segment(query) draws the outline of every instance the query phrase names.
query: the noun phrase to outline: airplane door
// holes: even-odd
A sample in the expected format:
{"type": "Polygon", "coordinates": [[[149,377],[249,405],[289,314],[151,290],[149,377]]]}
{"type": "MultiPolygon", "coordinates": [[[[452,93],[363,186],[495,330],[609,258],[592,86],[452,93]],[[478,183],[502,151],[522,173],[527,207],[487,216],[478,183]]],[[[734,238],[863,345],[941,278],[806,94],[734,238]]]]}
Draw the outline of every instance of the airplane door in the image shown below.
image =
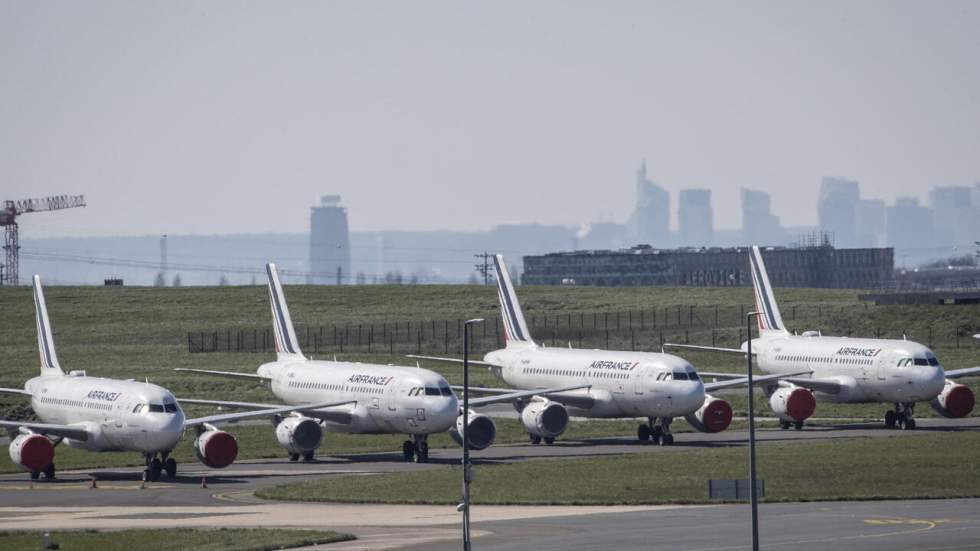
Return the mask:
{"type": "Polygon", "coordinates": [[[640,396],[644,395],[644,386],[651,381],[647,378],[652,374],[652,370],[645,370],[646,372],[635,373],[633,377],[634,394],[640,396]]]}
{"type": "Polygon", "coordinates": [[[886,367],[886,362],[896,361],[892,355],[884,355],[884,356],[877,358],[875,362],[876,366],[875,366],[877,374],[877,380],[881,381],[885,380],[887,376],[886,367]]]}
{"type": "Polygon", "coordinates": [[[396,386],[391,386],[393,387],[389,387],[387,394],[387,402],[388,410],[393,412],[397,410],[397,390],[396,386]]]}

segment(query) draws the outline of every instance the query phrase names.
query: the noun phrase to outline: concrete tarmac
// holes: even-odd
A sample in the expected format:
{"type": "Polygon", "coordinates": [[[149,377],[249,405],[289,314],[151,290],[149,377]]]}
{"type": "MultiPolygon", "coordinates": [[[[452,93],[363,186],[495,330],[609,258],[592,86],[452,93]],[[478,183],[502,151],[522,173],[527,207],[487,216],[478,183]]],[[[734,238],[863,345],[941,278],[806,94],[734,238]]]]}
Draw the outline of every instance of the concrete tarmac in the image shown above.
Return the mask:
{"type": "MultiPolygon", "coordinates": [[[[358,534],[360,541],[330,546],[335,549],[459,549],[459,516],[454,507],[276,503],[259,500],[252,495],[257,488],[324,477],[445,468],[459,463],[459,449],[432,450],[430,464],[403,463],[399,452],[323,457],[312,463],[290,463],[286,458],[242,461],[220,471],[196,464],[181,464],[178,479],[139,486],[140,468],[95,469],[59,472],[58,481],[30,483],[25,473],[0,475],[0,530],[201,526],[250,526],[331,528],[358,534]],[[97,489],[90,489],[90,473],[97,476],[97,489]],[[206,474],[207,488],[200,487],[206,474]]],[[[521,506],[474,506],[474,529],[480,549],[594,549],[602,547],[715,551],[748,548],[748,507],[744,505],[712,506],[570,507],[521,506]]],[[[980,499],[911,501],[774,504],[762,505],[762,540],[764,548],[845,549],[980,549],[980,499]]],[[[745,446],[745,431],[728,431],[718,434],[682,433],[672,447],[641,445],[627,437],[577,441],[560,441],[553,446],[522,444],[495,446],[474,455],[476,463],[507,463],[530,460],[553,460],[636,453],[669,453],[684,449],[745,446]]],[[[935,431],[980,431],[980,418],[955,420],[923,419],[917,431],[885,430],[872,423],[822,428],[809,427],[802,431],[770,429],[757,431],[760,442],[801,442],[857,437],[906,438],[913,447],[917,436],[935,431]]]]}

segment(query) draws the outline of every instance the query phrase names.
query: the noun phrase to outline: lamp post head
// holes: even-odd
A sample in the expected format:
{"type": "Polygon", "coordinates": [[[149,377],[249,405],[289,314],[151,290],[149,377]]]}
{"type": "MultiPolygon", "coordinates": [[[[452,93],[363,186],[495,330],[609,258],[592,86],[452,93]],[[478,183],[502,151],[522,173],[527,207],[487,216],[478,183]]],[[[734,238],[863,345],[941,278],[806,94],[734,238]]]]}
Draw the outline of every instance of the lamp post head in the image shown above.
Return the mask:
{"type": "Polygon", "coordinates": [[[464,322],[464,325],[470,325],[484,322],[485,320],[482,318],[474,318],[476,319],[471,319],[464,322]]]}

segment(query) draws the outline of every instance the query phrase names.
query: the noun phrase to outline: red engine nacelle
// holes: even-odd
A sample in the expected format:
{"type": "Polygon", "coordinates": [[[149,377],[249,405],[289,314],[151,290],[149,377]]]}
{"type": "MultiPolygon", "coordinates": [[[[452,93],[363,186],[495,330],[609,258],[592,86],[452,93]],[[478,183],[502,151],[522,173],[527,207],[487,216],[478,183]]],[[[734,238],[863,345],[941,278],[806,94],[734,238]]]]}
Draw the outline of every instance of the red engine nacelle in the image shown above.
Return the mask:
{"type": "Polygon", "coordinates": [[[783,422],[802,422],[809,418],[814,413],[816,406],[816,401],[811,391],[794,385],[790,386],[780,387],[770,396],[769,403],[771,409],[783,422]]]}
{"type": "Polygon", "coordinates": [[[47,437],[39,434],[21,434],[11,441],[9,447],[9,454],[13,463],[22,469],[31,472],[42,472],[52,463],[54,456],[54,445],[47,437]]]}
{"type": "Polygon", "coordinates": [[[706,394],[705,399],[701,407],[696,411],[684,417],[688,423],[699,431],[709,433],[715,433],[723,431],[728,428],[732,419],[733,415],[731,407],[725,400],[719,399],[706,394]]]}
{"type": "Polygon", "coordinates": [[[932,407],[941,415],[948,418],[959,418],[964,417],[971,412],[975,404],[975,398],[971,389],[966,386],[947,379],[943,388],[939,395],[931,401],[932,407]]]}
{"type": "Polygon", "coordinates": [[[214,468],[223,468],[232,464],[237,457],[238,448],[236,439],[229,433],[218,430],[209,430],[200,434],[194,442],[194,447],[197,457],[204,465],[214,468]]]}

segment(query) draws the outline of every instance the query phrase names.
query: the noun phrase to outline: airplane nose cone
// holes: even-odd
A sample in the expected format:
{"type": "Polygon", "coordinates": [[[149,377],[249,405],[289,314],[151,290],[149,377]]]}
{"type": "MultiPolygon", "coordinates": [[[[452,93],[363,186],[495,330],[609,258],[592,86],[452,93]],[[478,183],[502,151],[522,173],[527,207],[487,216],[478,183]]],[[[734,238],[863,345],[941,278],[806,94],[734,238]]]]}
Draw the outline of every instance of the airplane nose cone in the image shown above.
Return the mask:
{"type": "Polygon", "coordinates": [[[928,396],[936,396],[941,392],[945,383],[945,373],[941,366],[928,366],[928,368],[922,370],[920,382],[923,386],[928,387],[928,396]]]}

